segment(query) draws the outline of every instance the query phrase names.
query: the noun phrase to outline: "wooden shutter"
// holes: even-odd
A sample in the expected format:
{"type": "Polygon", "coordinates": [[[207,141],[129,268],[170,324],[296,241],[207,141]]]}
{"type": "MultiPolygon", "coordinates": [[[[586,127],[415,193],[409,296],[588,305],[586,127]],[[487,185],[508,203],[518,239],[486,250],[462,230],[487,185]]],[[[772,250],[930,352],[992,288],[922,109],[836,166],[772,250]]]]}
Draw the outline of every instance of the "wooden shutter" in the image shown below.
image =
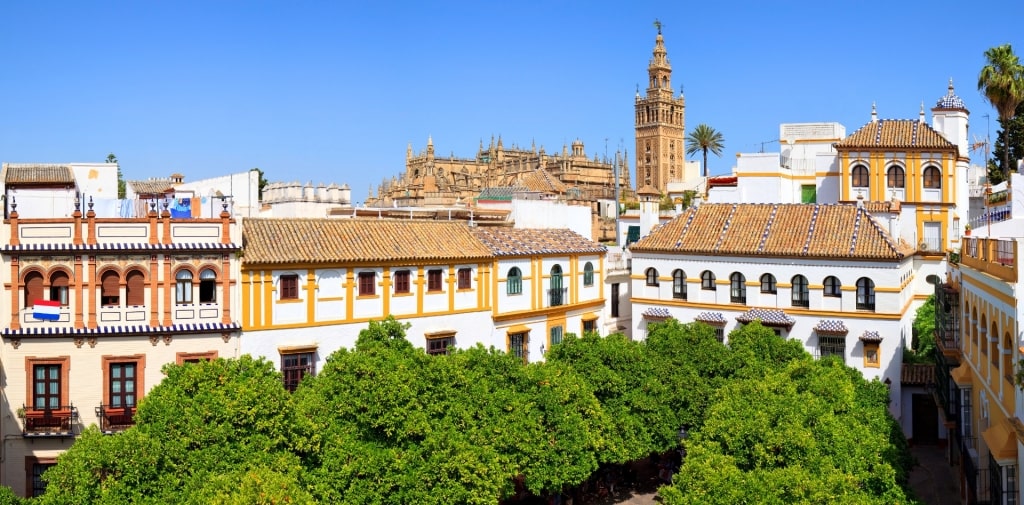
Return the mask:
{"type": "Polygon", "coordinates": [[[25,307],[34,307],[34,301],[43,298],[43,278],[41,274],[37,272],[32,272],[25,277],[25,307]]]}
{"type": "MultiPolygon", "coordinates": [[[[114,300],[116,300],[119,296],[119,277],[117,273],[112,271],[106,273],[102,276],[101,287],[101,293],[102,297],[114,300]]],[[[118,303],[114,301],[113,304],[118,303]]]]}
{"type": "Polygon", "coordinates": [[[126,279],[126,304],[129,306],[138,306],[145,305],[144,288],[144,274],[136,269],[127,274],[126,279]]]}

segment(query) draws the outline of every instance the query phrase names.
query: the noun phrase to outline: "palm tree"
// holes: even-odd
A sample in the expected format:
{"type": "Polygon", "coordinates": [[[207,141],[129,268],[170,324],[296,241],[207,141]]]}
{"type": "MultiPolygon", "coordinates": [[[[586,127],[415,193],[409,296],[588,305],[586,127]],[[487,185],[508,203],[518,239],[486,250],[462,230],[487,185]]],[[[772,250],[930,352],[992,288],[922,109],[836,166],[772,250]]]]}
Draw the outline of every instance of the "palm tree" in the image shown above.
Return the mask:
{"type": "MultiPolygon", "coordinates": [[[[1010,44],[1005,44],[988,49],[984,52],[987,63],[981,70],[978,81],[978,88],[997,111],[1001,123],[1005,124],[1014,117],[1016,107],[1024,101],[1024,67],[1014,53],[1010,44]]],[[[1009,149],[1005,149],[1002,170],[1005,179],[1009,179],[1008,174],[1010,170],[1009,149]]],[[[1009,128],[1003,127],[1004,145],[1009,146],[1009,128]]]]}
{"type": "Polygon", "coordinates": [[[722,134],[706,124],[703,123],[696,126],[686,137],[686,154],[691,155],[701,152],[703,153],[703,167],[704,177],[708,178],[708,164],[707,160],[709,151],[717,156],[721,156],[724,146],[724,139],[722,134]]]}

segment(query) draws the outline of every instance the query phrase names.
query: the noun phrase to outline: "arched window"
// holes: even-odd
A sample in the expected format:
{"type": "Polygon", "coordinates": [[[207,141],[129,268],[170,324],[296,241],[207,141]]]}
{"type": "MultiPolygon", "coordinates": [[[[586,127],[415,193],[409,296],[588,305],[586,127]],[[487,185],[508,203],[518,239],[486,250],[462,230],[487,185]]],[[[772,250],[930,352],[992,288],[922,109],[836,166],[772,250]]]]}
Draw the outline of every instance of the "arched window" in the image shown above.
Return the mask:
{"type": "Polygon", "coordinates": [[[59,302],[61,306],[68,306],[69,304],[68,298],[69,288],[69,277],[67,273],[63,271],[57,271],[50,275],[50,279],[49,300],[59,302]]]}
{"type": "Polygon", "coordinates": [[[673,272],[673,298],[687,300],[686,276],[684,271],[678,269],[673,272]]]}
{"type": "Polygon", "coordinates": [[[999,346],[998,338],[999,330],[996,321],[992,321],[989,336],[989,342],[990,350],[989,355],[993,369],[998,373],[999,355],[998,344],[999,346]]]}
{"type": "Polygon", "coordinates": [[[1002,376],[1007,377],[1013,377],[1014,373],[1012,360],[1013,352],[1013,339],[1009,333],[1004,333],[1003,339],[1002,368],[1002,376]]]}
{"type": "Polygon", "coordinates": [[[34,302],[43,298],[43,277],[41,273],[37,272],[32,272],[25,275],[24,304],[25,308],[34,307],[34,302]]]}
{"type": "Polygon", "coordinates": [[[584,271],[583,282],[584,286],[593,286],[594,282],[594,268],[592,263],[588,261],[584,266],[584,271]]]}
{"type": "Polygon", "coordinates": [[[522,277],[521,270],[517,267],[512,267],[508,272],[506,281],[507,291],[507,295],[517,295],[522,293],[522,277]]]}
{"type": "Polygon", "coordinates": [[[737,271],[730,275],[730,298],[732,303],[746,303],[746,293],[745,276],[737,271]]]}
{"type": "Polygon", "coordinates": [[[714,274],[711,271],[707,270],[701,273],[702,289],[707,290],[716,290],[716,279],[714,274]]]}
{"type": "Polygon", "coordinates": [[[863,165],[855,165],[851,172],[851,179],[852,187],[857,188],[865,188],[869,187],[869,173],[867,167],[863,165]]]}
{"type": "Polygon", "coordinates": [[[856,308],[859,310],[875,310],[875,299],[874,284],[871,279],[865,277],[857,280],[857,299],[856,308]]]}
{"type": "Polygon", "coordinates": [[[191,271],[182,269],[176,275],[176,304],[192,304],[192,284],[193,276],[191,271]]]}
{"type": "Polygon", "coordinates": [[[648,268],[645,272],[646,278],[646,284],[649,286],[659,286],[658,277],[658,273],[656,269],[652,268],[648,268]]]}
{"type": "Polygon", "coordinates": [[[550,272],[550,285],[549,296],[550,306],[560,306],[567,302],[566,295],[563,285],[562,268],[558,265],[554,265],[550,272]]]}
{"type": "Polygon", "coordinates": [[[893,165],[887,171],[887,187],[892,188],[905,188],[905,171],[901,166],[893,165]]]}
{"type": "Polygon", "coordinates": [[[216,303],[216,289],[217,277],[215,272],[211,269],[207,268],[200,272],[199,297],[199,303],[216,303]]]}
{"type": "Polygon", "coordinates": [[[106,271],[101,277],[101,305],[106,306],[117,306],[121,303],[119,295],[120,289],[119,280],[120,282],[119,274],[115,271],[106,271]]]}
{"type": "Polygon", "coordinates": [[[127,273],[126,278],[126,302],[127,306],[140,306],[145,305],[144,294],[144,274],[138,270],[132,270],[127,273]]]}
{"type": "Polygon", "coordinates": [[[936,189],[941,188],[941,173],[937,167],[929,166],[923,170],[923,184],[925,188],[936,189]]]}
{"type": "Polygon", "coordinates": [[[773,294],[777,294],[776,279],[771,273],[767,273],[760,276],[761,290],[762,293],[773,294]]]}
{"type": "Polygon", "coordinates": [[[841,283],[837,277],[833,276],[829,276],[824,279],[823,294],[826,297],[841,297],[841,283]]]}
{"type": "Polygon", "coordinates": [[[809,299],[808,282],[805,276],[797,275],[793,277],[791,282],[792,286],[791,300],[792,306],[801,307],[809,307],[809,299]]]}

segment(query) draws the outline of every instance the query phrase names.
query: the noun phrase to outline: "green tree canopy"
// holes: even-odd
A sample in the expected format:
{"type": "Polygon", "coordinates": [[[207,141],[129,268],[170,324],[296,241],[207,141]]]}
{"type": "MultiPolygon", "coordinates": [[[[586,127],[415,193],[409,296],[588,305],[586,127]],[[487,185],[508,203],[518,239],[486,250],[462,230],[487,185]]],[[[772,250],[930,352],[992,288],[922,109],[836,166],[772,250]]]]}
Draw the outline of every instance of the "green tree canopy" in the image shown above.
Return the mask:
{"type": "Polygon", "coordinates": [[[228,480],[245,483],[238,490],[239,501],[261,485],[287,484],[288,489],[295,488],[302,470],[301,457],[314,449],[318,439],[292,405],[291,396],[283,389],[280,376],[269,361],[244,356],[234,360],[221,359],[180,366],[171,364],[164,367],[165,379],[150,391],[139,404],[135,426],[116,436],[102,435],[95,426],[88,428],[71,448],[58,458],[58,465],[46,472],[47,490],[41,498],[42,503],[66,504],[99,503],[210,503],[200,498],[219,494],[228,480]]]}
{"type": "MultiPolygon", "coordinates": [[[[1024,68],[1009,43],[987,49],[984,54],[986,63],[981,69],[978,80],[978,88],[989,103],[996,109],[1001,123],[1010,121],[1016,113],[1016,109],[1024,100],[1024,68]]],[[[1005,180],[1013,169],[1008,149],[1003,152],[1001,171],[1005,180]]],[[[1008,146],[1010,142],[1008,128],[1003,128],[1003,144],[1008,146]]]]}
{"type": "Polygon", "coordinates": [[[686,154],[691,155],[701,152],[703,155],[703,172],[706,179],[709,175],[708,163],[707,160],[709,151],[717,156],[721,156],[724,146],[724,138],[722,134],[713,128],[706,124],[701,123],[685,137],[685,146],[686,154]]]}

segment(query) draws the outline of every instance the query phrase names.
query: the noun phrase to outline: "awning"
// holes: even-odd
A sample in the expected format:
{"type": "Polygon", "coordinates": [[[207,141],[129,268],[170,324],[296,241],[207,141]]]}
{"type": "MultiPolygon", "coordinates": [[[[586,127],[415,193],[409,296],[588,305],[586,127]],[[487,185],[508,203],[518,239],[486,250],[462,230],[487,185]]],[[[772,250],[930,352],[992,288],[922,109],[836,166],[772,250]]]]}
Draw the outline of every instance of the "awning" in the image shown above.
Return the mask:
{"type": "Polygon", "coordinates": [[[696,321],[702,322],[713,325],[725,325],[727,322],[722,313],[720,312],[702,312],[693,319],[696,321]]]}
{"type": "Polygon", "coordinates": [[[770,309],[754,308],[736,317],[737,321],[744,323],[749,323],[755,321],[759,321],[762,325],[769,326],[775,326],[792,327],[796,321],[787,315],[782,310],[770,309]]]}
{"type": "Polygon", "coordinates": [[[660,307],[650,307],[643,312],[642,315],[644,319],[663,320],[672,317],[668,310],[668,309],[660,307]]]}
{"type": "Polygon", "coordinates": [[[880,343],[883,339],[883,338],[878,331],[874,331],[866,330],[859,338],[862,342],[871,343],[880,343]]]}
{"type": "Polygon", "coordinates": [[[1011,460],[1015,465],[1017,457],[1017,440],[1015,432],[1007,419],[993,425],[982,433],[982,437],[987,445],[992,456],[997,462],[1011,460]]]}
{"type": "Polygon", "coordinates": [[[813,329],[818,333],[840,334],[845,335],[849,331],[842,320],[821,319],[813,329]]]}

